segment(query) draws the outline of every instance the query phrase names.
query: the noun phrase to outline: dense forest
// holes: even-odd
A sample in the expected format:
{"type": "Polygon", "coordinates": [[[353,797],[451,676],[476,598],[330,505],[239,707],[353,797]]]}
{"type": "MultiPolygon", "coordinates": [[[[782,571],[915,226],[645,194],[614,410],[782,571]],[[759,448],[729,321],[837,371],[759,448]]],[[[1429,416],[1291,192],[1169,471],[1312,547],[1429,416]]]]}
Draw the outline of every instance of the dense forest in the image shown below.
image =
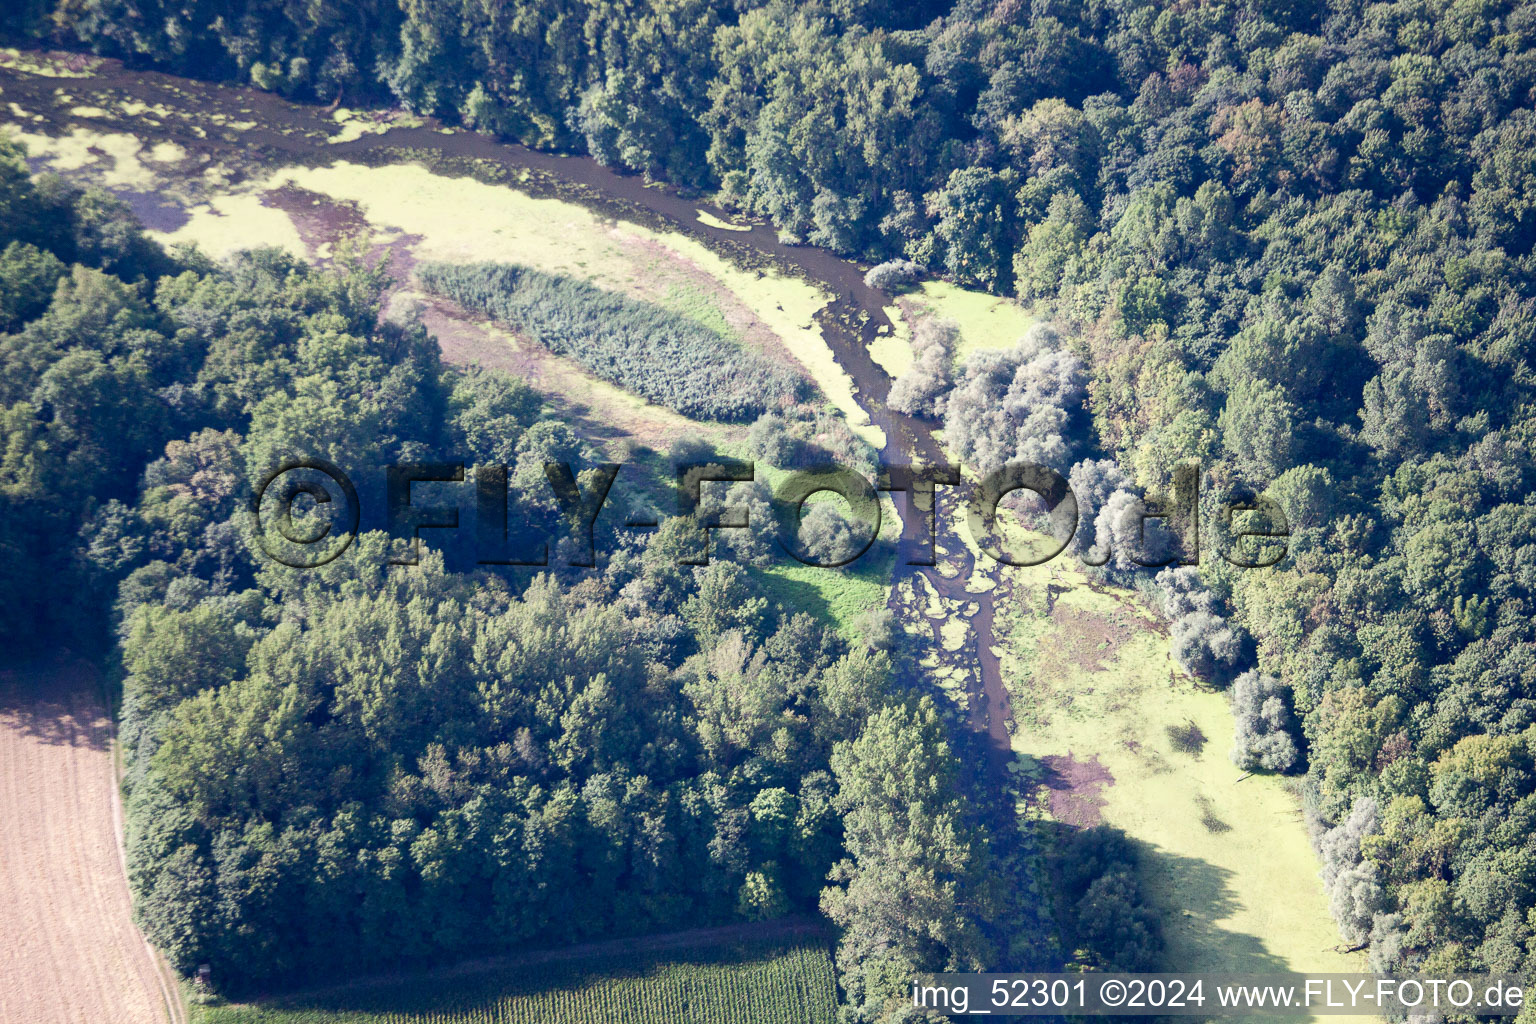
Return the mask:
{"type": "MultiPolygon", "coordinates": [[[[1531,361],[1536,329],[1531,253],[1536,231],[1536,6],[1503,0],[1195,2],[962,0],[953,4],[733,2],[327,3],[36,0],[13,9],[13,31],[193,74],[224,75],[298,97],[389,101],[535,145],[584,149],[606,163],[717,193],[722,202],[772,219],[786,237],[874,260],[897,259],[1023,300],[1061,328],[952,372],[942,328],[922,338],[928,355],[892,399],[943,421],[968,458],[1044,457],[1093,497],[1084,549],[1127,582],[1148,577],[1120,559],[1125,508],[1169,488],[1177,464],[1199,460],[1208,502],[1263,491],[1290,522],[1288,557],[1273,569],[1246,572],[1217,560],[1163,574],[1156,585],[1185,665],[1234,686],[1242,764],[1300,772],[1342,938],[1369,947],[1373,964],[1438,970],[1531,970],[1536,893],[1536,665],[1531,361]]],[[[48,402],[54,419],[38,428],[31,406],[8,414],[7,478],[23,472],[32,430],[47,457],[97,468],[96,494],[131,490],[131,478],[104,462],[54,391],[115,373],[144,388],[180,372],[197,335],[174,320],[178,299],[133,304],[115,346],[51,361],[85,325],[42,310],[48,289],[37,284],[8,345],[29,368],[6,400],[48,402]]],[[[65,283],[92,296],[143,270],[89,203],[72,207],[74,252],[7,251],[7,276],[49,284],[76,262],[65,283]]],[[[210,353],[201,370],[211,402],[237,408],[249,374],[280,372],[210,353]]],[[[155,425],[135,416],[113,444],[147,444],[155,425]]],[[[79,507],[84,491],[50,493],[58,510],[79,507]]]]}

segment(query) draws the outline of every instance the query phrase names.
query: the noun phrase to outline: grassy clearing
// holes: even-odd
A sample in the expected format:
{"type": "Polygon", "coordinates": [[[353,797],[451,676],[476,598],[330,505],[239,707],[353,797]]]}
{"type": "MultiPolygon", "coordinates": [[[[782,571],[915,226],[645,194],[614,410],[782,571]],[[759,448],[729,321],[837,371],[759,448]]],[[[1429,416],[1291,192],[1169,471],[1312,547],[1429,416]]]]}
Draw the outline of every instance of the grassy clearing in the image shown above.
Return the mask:
{"type": "Polygon", "coordinates": [[[803,565],[783,555],[781,561],[761,571],[761,579],[765,590],[789,609],[808,612],[822,621],[835,625],[844,635],[852,635],[852,621],[861,613],[885,605],[889,594],[893,552],[889,547],[875,546],[859,559],[847,566],[831,568],[803,565]]]}
{"type": "MultiPolygon", "coordinates": [[[[831,568],[803,565],[782,551],[775,551],[776,562],[759,572],[763,588],[789,610],[807,612],[851,638],[853,620],[862,612],[885,606],[889,597],[895,556],[894,544],[900,533],[900,519],[890,494],[882,491],[880,526],[875,543],[858,559],[846,566],[831,568]]],[[[756,474],[772,488],[777,488],[789,474],[784,470],[758,462],[756,474]]],[[[807,507],[819,501],[837,501],[846,515],[848,508],[842,499],[827,492],[820,492],[808,498],[807,507]]],[[[740,451],[729,453],[740,457],[748,457],[743,445],[740,451]]]]}
{"type": "Polygon", "coordinates": [[[728,340],[733,338],[735,331],[714,297],[701,288],[687,285],[674,284],[669,286],[656,304],[690,319],[728,340]]]}
{"type": "Polygon", "coordinates": [[[911,326],[903,316],[900,307],[892,305],[884,310],[893,327],[892,331],[877,337],[869,346],[869,353],[872,359],[894,379],[902,375],[912,368],[914,361],[911,346],[911,326]]]}
{"type": "MultiPolygon", "coordinates": [[[[896,509],[888,493],[881,493],[881,523],[875,542],[862,556],[846,566],[827,568],[801,564],[784,551],[776,549],[774,564],[757,571],[765,591],[790,611],[803,611],[837,628],[843,635],[851,637],[853,620],[863,612],[886,605],[889,596],[895,555],[893,546],[901,530],[896,509]]],[[[774,490],[789,476],[787,471],[759,462],[756,475],[774,490]]],[[[849,508],[838,496],[821,491],[807,499],[807,508],[821,501],[836,501],[845,515],[849,508]]],[[[749,457],[743,445],[738,457],[749,457]]]]}
{"type": "Polygon", "coordinates": [[[1011,299],[965,289],[949,282],[931,280],[923,282],[920,290],[902,298],[901,303],[909,323],[914,313],[949,317],[960,324],[961,340],[955,353],[955,365],[962,365],[969,354],[974,351],[1010,348],[1038,320],[1011,299]]]}
{"type": "MultiPolygon", "coordinates": [[[[900,533],[900,520],[890,493],[880,492],[881,520],[875,543],[862,556],[846,566],[831,568],[803,565],[775,546],[772,565],[751,569],[767,594],[791,612],[806,612],[851,638],[853,620],[863,612],[886,605],[890,593],[895,554],[894,545],[900,533]]],[[[756,478],[775,490],[790,476],[789,471],[755,460],[756,478]]],[[[673,485],[663,462],[657,461],[663,488],[655,491],[662,508],[671,508],[673,485]]],[[[753,457],[744,442],[718,443],[717,450],[722,456],[752,461],[753,457]]],[[[848,513],[848,507],[839,496],[820,491],[807,499],[806,508],[822,501],[839,502],[841,512],[848,513]]],[[[723,494],[727,484],[705,484],[715,494],[723,494]]]]}
{"type": "Polygon", "coordinates": [[[404,980],[344,994],[260,1005],[192,1006],[192,1024],[597,1024],[722,1024],[750,1018],[756,1024],[832,1024],[836,1016],[836,992],[831,957],[823,945],[712,948],[689,954],[596,959],[491,970],[477,975],[404,980]]]}
{"type": "Polygon", "coordinates": [[[415,163],[370,167],[344,161],[318,168],[288,167],[273,173],[262,187],[273,190],[289,183],[337,201],[358,203],[374,228],[390,228],[418,238],[413,250],[417,259],[461,263],[496,260],[521,262],[619,290],[631,285],[642,269],[625,255],[622,234],[582,207],[468,179],[443,177],[415,163]]]}
{"type": "Polygon", "coordinates": [[[1046,811],[1087,809],[1143,845],[1143,881],[1150,900],[1162,910],[1170,971],[1362,971],[1363,957],[1332,952],[1338,942],[1294,795],[1280,778],[1246,775],[1228,760],[1233,726],[1226,697],[1174,671],[1166,639],[1154,630],[1150,615],[1123,592],[1094,592],[1082,575],[1057,562],[1017,571],[1014,598],[999,609],[1004,678],[1013,703],[1018,779],[1026,790],[1088,764],[1108,772],[1111,782],[1051,792],[1046,811]],[[1047,611],[1046,586],[1055,590],[1054,607],[1047,611]]]}

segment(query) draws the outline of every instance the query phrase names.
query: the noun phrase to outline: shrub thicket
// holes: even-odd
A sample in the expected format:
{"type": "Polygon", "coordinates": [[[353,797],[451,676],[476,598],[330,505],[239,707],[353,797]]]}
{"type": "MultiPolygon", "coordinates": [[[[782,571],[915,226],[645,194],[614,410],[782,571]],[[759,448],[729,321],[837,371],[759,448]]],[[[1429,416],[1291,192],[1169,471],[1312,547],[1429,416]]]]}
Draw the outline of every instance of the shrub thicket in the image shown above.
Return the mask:
{"type": "Polygon", "coordinates": [[[888,399],[889,405],[897,411],[916,416],[934,416],[937,412],[937,404],[953,384],[952,358],[960,337],[959,326],[955,321],[945,318],[928,317],[919,322],[914,331],[911,343],[914,359],[913,367],[893,382],[888,399]]]}
{"type": "Polygon", "coordinates": [[[1281,772],[1290,771],[1301,758],[1294,738],[1295,726],[1288,694],[1276,678],[1250,670],[1237,678],[1231,689],[1232,708],[1235,725],[1235,740],[1231,756],[1234,763],[1247,770],[1258,769],[1281,772]]]}
{"type": "Polygon", "coordinates": [[[1119,971],[1147,971],[1160,969],[1164,945],[1157,911],[1148,905],[1138,880],[1140,856],[1137,849],[1122,831],[1102,825],[1061,834],[1052,858],[1060,888],[1057,896],[1062,934],[1076,961],[1092,968],[1119,971]]]}
{"type": "Polygon", "coordinates": [[[1011,461],[1033,462],[1066,472],[1082,431],[1073,429],[1073,421],[1085,394],[1085,369],[1080,359],[1066,348],[1062,338],[1052,326],[1043,324],[1031,328],[1014,349],[1003,351],[981,350],[968,358],[962,376],[941,406],[947,440],[958,459],[982,472],[989,472],[1011,461]]]}
{"type": "Polygon", "coordinates": [[[915,283],[922,273],[922,268],[914,262],[902,258],[883,262],[871,268],[866,274],[864,280],[869,287],[888,292],[894,292],[906,289],[915,283]]]}
{"type": "Polygon", "coordinates": [[[750,420],[766,410],[799,398],[804,381],[688,317],[578,281],[515,265],[426,263],[416,270],[423,287],[513,326],[558,354],[568,356],[598,376],[685,415],[703,419],[733,421],[750,420]]]}

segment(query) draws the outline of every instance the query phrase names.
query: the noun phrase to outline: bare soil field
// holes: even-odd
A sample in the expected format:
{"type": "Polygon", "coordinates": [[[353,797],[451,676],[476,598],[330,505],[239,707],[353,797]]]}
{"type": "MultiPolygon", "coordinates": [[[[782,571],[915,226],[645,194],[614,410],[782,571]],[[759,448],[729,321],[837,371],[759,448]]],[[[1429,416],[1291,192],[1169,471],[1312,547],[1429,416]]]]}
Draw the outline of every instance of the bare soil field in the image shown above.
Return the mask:
{"type": "Polygon", "coordinates": [[[120,817],[112,755],[112,729],[93,669],[83,663],[63,662],[0,671],[0,904],[0,1021],[6,1024],[68,1022],[87,1024],[159,1024],[167,1020],[167,1002],[154,955],[133,923],[120,845],[120,817]]]}

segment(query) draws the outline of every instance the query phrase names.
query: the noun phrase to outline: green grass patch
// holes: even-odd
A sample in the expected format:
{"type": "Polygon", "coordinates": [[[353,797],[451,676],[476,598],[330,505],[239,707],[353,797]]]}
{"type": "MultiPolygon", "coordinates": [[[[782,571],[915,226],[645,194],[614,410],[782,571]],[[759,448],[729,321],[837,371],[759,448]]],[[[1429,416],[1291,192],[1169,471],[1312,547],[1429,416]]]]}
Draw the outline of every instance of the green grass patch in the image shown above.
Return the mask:
{"type": "MultiPolygon", "coordinates": [[[[1012,615],[1000,614],[1004,677],[1020,727],[1014,738],[1018,778],[1026,785],[1068,765],[1095,762],[1113,779],[1075,797],[1097,803],[1103,822],[1123,830],[1142,847],[1142,882],[1150,902],[1162,912],[1168,970],[1265,973],[1272,971],[1340,972],[1363,970],[1362,957],[1332,952],[1338,941],[1296,798],[1285,779],[1244,773],[1228,760],[1233,725],[1226,695],[1178,673],[1168,655],[1168,640],[1153,629],[1147,612],[1124,591],[1090,588],[1085,577],[1059,562],[1017,571],[1012,615]],[[1055,606],[1049,618],[1018,597],[1026,589],[1041,593],[1051,585],[1055,606]]],[[[1044,814],[1059,796],[1040,803],[1044,814]]]]}
{"type": "Polygon", "coordinates": [[[968,355],[974,351],[1011,348],[1038,319],[1012,299],[966,289],[945,281],[929,280],[907,299],[908,303],[925,310],[932,315],[953,319],[960,325],[961,339],[954,355],[956,365],[963,365],[968,355]]]}
{"type": "Polygon", "coordinates": [[[718,335],[729,343],[734,341],[733,332],[715,296],[695,287],[672,284],[667,287],[665,295],[660,299],[659,305],[694,321],[718,335]]]}
{"type": "MultiPolygon", "coordinates": [[[[833,568],[803,565],[782,551],[776,551],[776,563],[758,571],[764,590],[791,611],[804,611],[837,628],[845,636],[852,637],[852,621],[863,612],[886,605],[892,584],[896,542],[900,533],[900,518],[890,495],[882,492],[880,526],[875,543],[861,556],[849,565],[833,568]]],[[[758,462],[757,475],[775,489],[789,476],[789,471],[758,462]]],[[[819,501],[842,501],[840,497],[820,491],[808,499],[807,508],[819,501]]]]}
{"type": "Polygon", "coordinates": [[[878,336],[868,347],[871,358],[894,379],[908,372],[915,365],[911,345],[911,326],[903,316],[898,305],[886,306],[884,310],[892,325],[892,331],[878,336]]]}
{"type": "Polygon", "coordinates": [[[868,552],[846,567],[830,568],[803,565],[784,555],[782,562],[761,570],[761,581],[765,591],[791,611],[805,611],[823,621],[834,625],[845,635],[852,636],[852,622],[860,613],[885,605],[888,597],[895,551],[891,546],[877,542],[868,552]]]}
{"type": "Polygon", "coordinates": [[[719,229],[740,232],[748,232],[752,230],[751,226],[733,223],[721,219],[703,210],[697,210],[697,219],[702,224],[719,229]]]}
{"type": "Polygon", "coordinates": [[[494,969],[474,974],[426,975],[339,993],[254,1004],[192,1005],[192,1024],[598,1024],[728,1024],[749,1019],[756,1024],[832,1024],[836,1017],[836,988],[830,953],[822,943],[731,946],[647,957],[634,955],[494,969]]]}

